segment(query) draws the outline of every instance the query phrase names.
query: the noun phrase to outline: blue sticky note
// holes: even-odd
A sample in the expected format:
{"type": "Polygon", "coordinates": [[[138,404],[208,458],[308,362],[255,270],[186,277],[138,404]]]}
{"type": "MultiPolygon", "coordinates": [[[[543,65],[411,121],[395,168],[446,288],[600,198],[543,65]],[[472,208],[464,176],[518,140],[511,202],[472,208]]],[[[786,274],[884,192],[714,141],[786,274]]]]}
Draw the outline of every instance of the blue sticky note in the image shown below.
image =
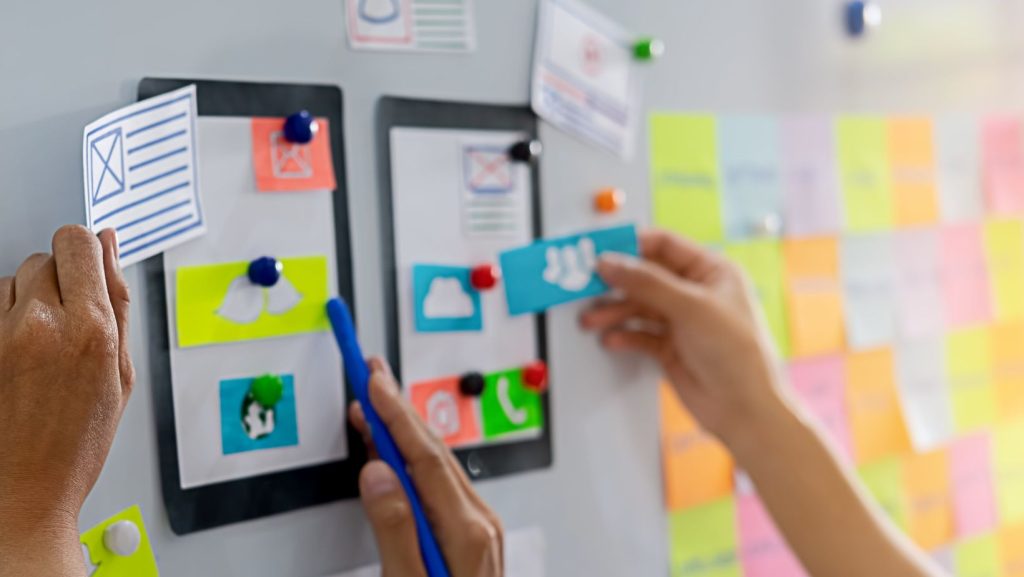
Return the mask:
{"type": "Polygon", "coordinates": [[[298,436],[294,379],[293,375],[282,375],[284,386],[284,392],[278,403],[270,410],[258,405],[249,393],[254,378],[229,379],[220,381],[220,404],[222,443],[222,450],[225,455],[298,445],[299,440],[298,436]]]}
{"type": "Polygon", "coordinates": [[[629,225],[536,242],[529,246],[504,252],[499,256],[510,314],[515,315],[540,312],[550,307],[601,294],[609,289],[596,273],[597,256],[605,252],[614,252],[638,255],[638,241],[635,226],[629,225]]]}
{"type": "Polygon", "coordinates": [[[464,267],[429,265],[413,265],[413,285],[416,332],[464,332],[481,331],[483,327],[482,311],[480,295],[471,285],[471,269],[464,267]]]}
{"type": "Polygon", "coordinates": [[[766,221],[780,222],[782,193],[779,155],[780,141],[778,122],[770,118],[751,116],[734,116],[719,118],[719,155],[722,178],[723,210],[728,236],[739,239],[755,237],[765,233],[763,228],[766,221]]]}

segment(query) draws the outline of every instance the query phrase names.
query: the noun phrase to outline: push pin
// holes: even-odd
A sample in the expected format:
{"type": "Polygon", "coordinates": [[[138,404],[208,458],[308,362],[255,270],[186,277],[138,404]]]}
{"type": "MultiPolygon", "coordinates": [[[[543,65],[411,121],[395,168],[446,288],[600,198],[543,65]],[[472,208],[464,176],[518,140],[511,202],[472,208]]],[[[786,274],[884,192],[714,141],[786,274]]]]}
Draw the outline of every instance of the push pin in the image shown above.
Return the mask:
{"type": "Polygon", "coordinates": [[[882,16],[881,7],[873,2],[862,0],[853,0],[846,4],[844,17],[847,33],[852,37],[857,38],[863,36],[868,29],[876,27],[881,23],[882,16]]]}
{"type": "Polygon", "coordinates": [[[523,370],[523,380],[525,388],[539,394],[546,392],[548,385],[548,370],[546,364],[542,361],[537,361],[526,366],[523,370]]]}
{"type": "Polygon", "coordinates": [[[250,389],[253,398],[258,404],[267,409],[270,409],[276,406],[283,396],[284,392],[284,381],[279,375],[266,374],[255,378],[252,383],[250,389]]]}
{"type": "Polygon", "coordinates": [[[479,397],[483,393],[485,386],[485,380],[482,374],[476,372],[472,372],[464,375],[460,378],[459,385],[460,392],[465,396],[474,397],[479,397]]]}
{"type": "Polygon", "coordinates": [[[275,286],[280,279],[283,272],[283,263],[272,257],[265,256],[256,259],[250,262],[247,272],[248,277],[252,283],[267,288],[275,286]]]}
{"type": "Polygon", "coordinates": [[[543,145],[538,139],[524,141],[518,142],[509,148],[508,154],[514,161],[527,163],[535,161],[543,152],[543,145]]]}
{"type": "Polygon", "coordinates": [[[139,527],[133,522],[126,520],[122,520],[110,525],[104,530],[103,537],[103,542],[106,549],[117,556],[126,557],[133,555],[138,551],[141,544],[141,533],[139,527]]]}
{"type": "Polygon", "coordinates": [[[633,45],[634,56],[637,60],[646,61],[650,61],[658,58],[664,54],[665,50],[665,45],[661,40],[654,38],[642,38],[633,45]]]}
{"type": "Polygon", "coordinates": [[[495,288],[501,277],[500,269],[496,266],[491,264],[484,264],[474,267],[471,272],[470,279],[471,286],[478,291],[485,291],[495,288]]]}
{"type": "Polygon", "coordinates": [[[753,223],[752,227],[754,235],[760,237],[778,237],[782,229],[782,224],[781,220],[777,214],[771,213],[763,216],[753,223]]]}
{"type": "Polygon", "coordinates": [[[594,200],[594,207],[597,212],[604,214],[612,214],[618,211],[625,202],[625,195],[619,188],[609,187],[598,191],[595,195],[594,200]]]}
{"type": "Polygon", "coordinates": [[[319,130],[319,125],[315,118],[305,109],[287,117],[284,124],[283,133],[284,138],[289,142],[297,144],[307,144],[311,142],[319,130]]]}

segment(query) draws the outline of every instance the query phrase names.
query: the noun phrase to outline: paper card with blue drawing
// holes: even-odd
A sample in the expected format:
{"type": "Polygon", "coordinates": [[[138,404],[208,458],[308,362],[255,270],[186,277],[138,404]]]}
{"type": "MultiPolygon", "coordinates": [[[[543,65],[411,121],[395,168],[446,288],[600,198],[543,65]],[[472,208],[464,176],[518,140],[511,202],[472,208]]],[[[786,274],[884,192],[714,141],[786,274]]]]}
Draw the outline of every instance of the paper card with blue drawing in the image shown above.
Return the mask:
{"type": "Polygon", "coordinates": [[[190,86],[125,107],[106,115],[85,127],[83,138],[84,187],[87,225],[94,233],[111,227],[119,233],[121,266],[128,266],[204,234],[206,226],[200,195],[196,125],[196,87],[190,86]]]}
{"type": "Polygon", "coordinates": [[[490,143],[479,139],[460,142],[462,215],[464,233],[470,239],[502,239],[515,238],[523,228],[527,218],[524,179],[529,179],[529,173],[509,156],[509,147],[490,143]]]}
{"type": "Polygon", "coordinates": [[[470,280],[471,268],[422,264],[413,266],[413,291],[416,331],[425,333],[438,332],[469,332],[483,330],[483,318],[480,293],[473,288],[470,280]]]}
{"type": "Polygon", "coordinates": [[[638,255],[638,241],[635,226],[628,225],[540,241],[526,247],[504,252],[499,256],[510,314],[515,315],[540,312],[554,306],[605,293],[609,289],[596,273],[597,258],[604,252],[613,252],[638,255]]]}

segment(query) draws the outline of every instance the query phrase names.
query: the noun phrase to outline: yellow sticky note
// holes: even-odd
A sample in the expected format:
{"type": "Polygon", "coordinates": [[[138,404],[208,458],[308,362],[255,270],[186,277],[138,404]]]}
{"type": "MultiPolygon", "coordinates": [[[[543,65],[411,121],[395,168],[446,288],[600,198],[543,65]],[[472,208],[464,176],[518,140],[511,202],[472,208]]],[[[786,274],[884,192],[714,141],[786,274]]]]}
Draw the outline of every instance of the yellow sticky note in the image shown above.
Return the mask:
{"type": "Polygon", "coordinates": [[[907,497],[903,480],[902,462],[896,458],[890,458],[862,466],[858,470],[859,477],[877,503],[895,525],[905,530],[907,526],[908,510],[907,497]]]}
{"type": "Polygon", "coordinates": [[[254,285],[247,279],[248,262],[238,262],[178,268],[176,272],[176,323],[179,348],[324,331],[330,328],[325,306],[328,299],[328,266],[326,257],[282,258],[283,274],[275,287],[267,289],[254,285]]]}
{"type": "Polygon", "coordinates": [[[994,325],[991,329],[991,341],[993,365],[992,373],[995,390],[997,417],[1000,422],[1024,419],[1024,323],[1014,323],[994,325]]]}
{"type": "Polygon", "coordinates": [[[1024,522],[1024,449],[1024,422],[1018,422],[1001,427],[996,431],[995,440],[995,463],[997,499],[999,507],[999,518],[1005,523],[1024,522]]]}
{"type": "Polygon", "coordinates": [[[88,547],[91,563],[97,567],[91,577],[159,577],[159,572],[139,506],[132,506],[83,533],[79,541],[88,547]],[[129,556],[118,556],[107,549],[104,543],[104,533],[107,527],[121,521],[132,522],[140,531],[141,539],[137,552],[129,556]]]}
{"type": "Polygon", "coordinates": [[[954,534],[954,519],[949,460],[946,451],[942,450],[921,454],[911,455],[905,460],[903,472],[908,502],[907,530],[912,539],[925,550],[933,550],[952,541],[954,534]]]}
{"type": "Polygon", "coordinates": [[[886,124],[884,120],[873,118],[843,117],[837,121],[837,145],[844,203],[846,228],[851,231],[859,232],[889,229],[893,226],[893,210],[889,179],[890,171],[886,142],[886,124]]]}
{"type": "Polygon", "coordinates": [[[779,352],[784,358],[789,356],[789,337],[786,313],[783,274],[783,262],[780,242],[776,240],[760,240],[727,245],[725,251],[728,257],[735,261],[744,269],[751,281],[758,295],[761,306],[779,352]]]}
{"type": "Polygon", "coordinates": [[[732,497],[690,509],[669,514],[671,577],[742,577],[742,571],[737,554],[736,505],[732,497]]]}
{"type": "Polygon", "coordinates": [[[998,544],[999,552],[1002,563],[1002,577],[1024,577],[1024,523],[1019,523],[1002,527],[998,534],[998,544]]]}
{"type": "Polygon", "coordinates": [[[1024,320],[1024,222],[1017,220],[997,220],[987,222],[984,227],[984,235],[986,254],[994,296],[996,319],[1002,321],[1024,320]]]}
{"type": "Polygon", "coordinates": [[[963,541],[956,546],[954,554],[956,570],[957,575],[963,577],[1001,577],[1001,572],[998,548],[998,544],[994,534],[990,534],[963,541]]]}
{"type": "Polygon", "coordinates": [[[911,448],[909,436],[899,403],[895,380],[893,355],[890,349],[876,349],[848,354],[846,363],[847,379],[847,402],[854,447],[858,463],[868,463],[882,458],[909,453],[911,448]]]}
{"type": "Polygon", "coordinates": [[[713,116],[702,115],[652,114],[650,121],[654,224],[692,238],[701,243],[721,243],[724,239],[724,226],[718,157],[716,120],[713,116]]]}
{"type": "Polygon", "coordinates": [[[994,423],[996,414],[995,391],[992,382],[992,352],[989,329],[979,327],[950,332],[946,339],[946,361],[951,391],[955,421],[958,431],[965,432],[994,423]]]}
{"type": "Polygon", "coordinates": [[[669,384],[662,384],[660,388],[661,422],[661,441],[663,461],[666,504],[670,511],[684,509],[720,499],[731,494],[733,487],[733,461],[727,450],[711,435],[701,430],[698,424],[678,399],[669,384]]]}
{"type": "Polygon", "coordinates": [[[783,253],[785,264],[785,284],[791,356],[800,358],[842,351],[844,341],[843,311],[839,267],[838,244],[835,238],[818,237],[814,238],[785,240],[783,244],[783,253]]]}
{"type": "Polygon", "coordinates": [[[939,218],[939,207],[936,180],[935,152],[932,120],[925,118],[892,118],[887,123],[888,150],[891,173],[891,185],[895,224],[902,226],[912,226],[936,223],[939,218]]]}

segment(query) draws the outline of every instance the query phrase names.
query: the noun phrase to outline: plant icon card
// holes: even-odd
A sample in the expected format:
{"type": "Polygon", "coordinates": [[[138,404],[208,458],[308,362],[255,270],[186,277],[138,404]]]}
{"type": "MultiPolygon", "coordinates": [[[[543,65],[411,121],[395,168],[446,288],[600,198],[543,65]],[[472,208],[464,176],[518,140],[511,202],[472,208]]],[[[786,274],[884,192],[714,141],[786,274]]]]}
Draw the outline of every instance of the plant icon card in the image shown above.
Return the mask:
{"type": "Polygon", "coordinates": [[[281,398],[272,406],[263,406],[255,399],[251,389],[255,377],[225,379],[219,382],[222,448],[224,455],[228,455],[298,445],[299,437],[296,409],[296,389],[293,375],[281,375],[284,386],[281,398]]]}
{"type": "Polygon", "coordinates": [[[345,0],[346,25],[350,47],[355,50],[424,52],[473,52],[476,48],[475,0],[440,1],[436,0],[345,0]]]}

